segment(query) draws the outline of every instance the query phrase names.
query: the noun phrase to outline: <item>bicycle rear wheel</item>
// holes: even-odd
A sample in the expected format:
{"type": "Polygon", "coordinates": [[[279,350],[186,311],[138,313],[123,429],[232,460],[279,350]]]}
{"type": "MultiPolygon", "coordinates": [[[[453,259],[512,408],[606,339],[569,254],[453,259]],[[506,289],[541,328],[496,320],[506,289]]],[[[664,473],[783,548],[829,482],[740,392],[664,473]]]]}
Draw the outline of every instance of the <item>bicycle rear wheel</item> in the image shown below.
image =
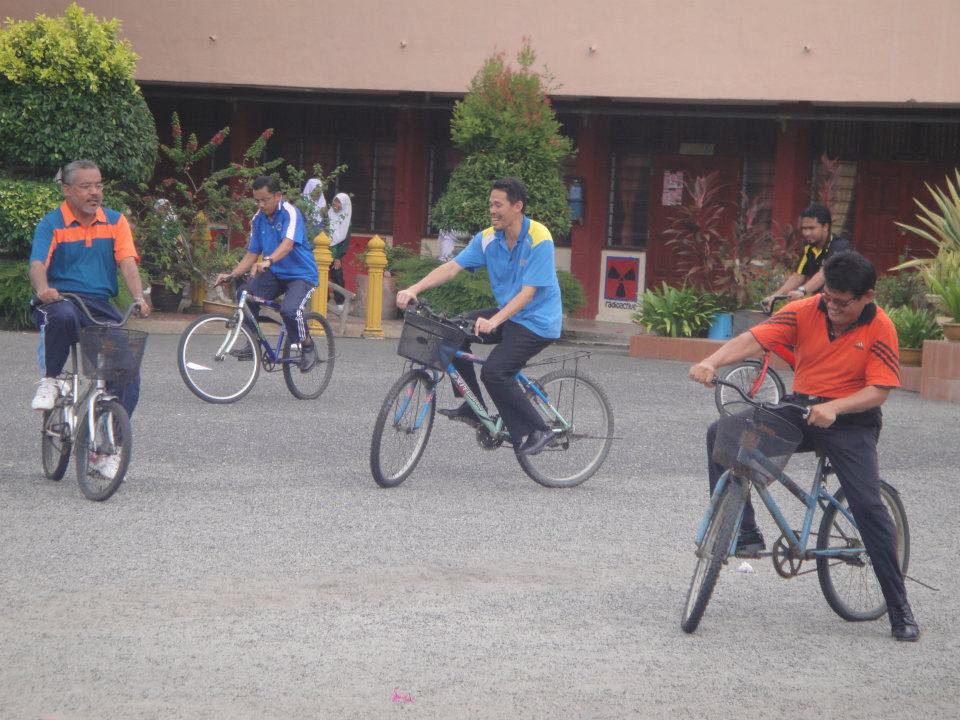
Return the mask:
{"type": "MultiPolygon", "coordinates": [[[[756,392],[751,392],[760,376],[762,369],[762,363],[754,360],[747,360],[732,366],[720,379],[726,382],[731,383],[742,389],[746,395],[759,402],[765,402],[778,403],[785,394],[785,388],[782,380],[773,368],[768,366],[765,376],[756,392]]],[[[743,405],[743,399],[734,389],[720,385],[715,386],[715,400],[718,411],[722,414],[726,413],[725,406],[731,403],[743,405]]]]}
{"type": "Polygon", "coordinates": [[[696,551],[697,562],[682,614],[681,627],[687,633],[693,633],[698,626],[714,589],[721,568],[728,556],[737,520],[743,508],[749,488],[748,481],[731,475],[717,502],[705,533],[696,551]]]}
{"type": "Polygon", "coordinates": [[[65,473],[70,458],[71,444],[69,426],[66,420],[64,409],[59,403],[54,409],[43,413],[42,428],[42,463],[45,476],[51,480],[60,481],[65,473]]]}
{"type": "Polygon", "coordinates": [[[421,458],[432,430],[435,414],[435,386],[430,375],[426,371],[413,369],[405,373],[394,383],[383,402],[375,424],[370,456],[371,471],[376,482],[382,487],[393,487],[398,485],[411,474],[421,458]]]}
{"type": "Polygon", "coordinates": [[[556,439],[537,455],[516,454],[520,466],[535,481],[547,487],[556,488],[572,487],[585,481],[595,474],[605,460],[613,441],[614,419],[610,403],[604,391],[598,383],[583,373],[568,369],[560,369],[547,374],[536,382],[548,400],[549,405],[532,389],[526,390],[526,396],[556,434],[556,439]],[[558,421],[551,407],[571,426],[564,431],[562,423],[558,421]]]}
{"type": "Polygon", "coordinates": [[[257,379],[260,369],[260,358],[259,343],[245,326],[241,325],[240,334],[229,352],[223,352],[227,337],[235,328],[235,318],[224,315],[213,314],[200,317],[188,326],[181,336],[177,356],[179,372],[186,386],[197,396],[207,402],[219,404],[236,402],[250,391],[257,379]]]}
{"type": "Polygon", "coordinates": [[[90,500],[103,501],[112,496],[122,482],[128,467],[132,450],[132,431],[128,415],[120,403],[112,400],[106,401],[100,400],[95,405],[93,425],[91,429],[88,416],[84,414],[77,431],[75,451],[75,461],[79,485],[84,495],[90,500]]]}
{"type": "MultiPolygon", "coordinates": [[[[843,619],[854,622],[876,620],[886,612],[887,607],[869,557],[865,550],[854,557],[817,557],[817,572],[823,594],[830,607],[843,619]]],[[[824,513],[817,538],[817,551],[864,548],[859,532],[832,503],[824,513]]],[[[881,481],[881,499],[893,521],[897,543],[897,556],[903,575],[907,572],[910,549],[909,527],[904,507],[897,491],[885,481],[881,481]]],[[[835,494],[835,498],[847,509],[844,492],[841,488],[835,494]]]]}
{"type": "MultiPolygon", "coordinates": [[[[314,342],[316,353],[316,362],[310,371],[303,373],[297,363],[283,362],[284,380],[290,392],[299,399],[315,399],[321,395],[330,381],[334,367],[335,347],[333,333],[329,323],[323,315],[316,313],[304,313],[304,322],[314,342]]],[[[282,354],[284,360],[291,358],[291,342],[288,334],[285,339],[282,354]]],[[[293,351],[294,357],[299,357],[299,351],[293,351]]]]}

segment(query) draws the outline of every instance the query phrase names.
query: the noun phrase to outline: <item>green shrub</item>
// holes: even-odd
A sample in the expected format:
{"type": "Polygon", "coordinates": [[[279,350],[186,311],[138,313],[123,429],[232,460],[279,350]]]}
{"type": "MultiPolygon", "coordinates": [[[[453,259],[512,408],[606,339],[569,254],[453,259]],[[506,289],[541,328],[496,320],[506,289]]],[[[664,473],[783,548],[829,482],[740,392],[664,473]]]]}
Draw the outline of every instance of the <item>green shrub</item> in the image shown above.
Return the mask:
{"type": "Polygon", "coordinates": [[[896,329],[900,348],[921,348],[925,339],[938,339],[942,337],[942,329],[937,321],[935,312],[925,309],[919,309],[909,306],[901,306],[890,310],[888,314],[896,329]]]}
{"type": "Polygon", "coordinates": [[[875,302],[883,308],[888,310],[903,307],[922,308],[926,306],[926,299],[925,294],[927,289],[922,276],[916,272],[903,271],[898,273],[885,275],[878,278],[875,287],[875,302]]]}
{"type": "Polygon", "coordinates": [[[28,277],[26,260],[18,259],[0,259],[0,324],[10,329],[21,329],[33,327],[29,304],[34,293],[28,277]]]}
{"type": "Polygon", "coordinates": [[[36,225],[44,215],[63,202],[62,192],[56,183],[0,178],[0,255],[25,258],[29,256],[32,241],[36,225]]]}
{"type": "Polygon", "coordinates": [[[659,336],[682,337],[692,337],[700,335],[709,329],[714,315],[718,310],[716,298],[710,294],[703,294],[686,287],[678,289],[664,283],[660,289],[647,290],[643,293],[641,309],[633,314],[633,320],[659,336]]]}
{"type": "Polygon", "coordinates": [[[564,315],[570,316],[578,310],[586,306],[587,302],[585,293],[582,285],[578,279],[570,272],[563,270],[557,270],[557,274],[560,288],[564,315]]]}
{"type": "Polygon", "coordinates": [[[133,78],[137,57],[126,41],[119,39],[120,23],[116,19],[102,22],[73,3],[62,17],[50,18],[40,14],[32,21],[9,21],[0,33],[0,160],[10,165],[30,167],[36,173],[53,175],[58,167],[82,157],[97,162],[106,178],[133,182],[144,181],[152,175],[157,157],[157,136],[153,118],[133,78]]]}

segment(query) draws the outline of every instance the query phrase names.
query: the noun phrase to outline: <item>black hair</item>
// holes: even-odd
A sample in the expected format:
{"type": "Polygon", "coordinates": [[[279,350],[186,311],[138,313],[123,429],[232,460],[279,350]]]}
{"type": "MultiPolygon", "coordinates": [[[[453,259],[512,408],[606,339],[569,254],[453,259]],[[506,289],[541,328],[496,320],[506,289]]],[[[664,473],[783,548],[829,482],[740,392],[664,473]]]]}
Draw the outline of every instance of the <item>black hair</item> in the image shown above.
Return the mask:
{"type": "Polygon", "coordinates": [[[519,201],[523,203],[523,208],[526,212],[527,202],[527,193],[524,185],[518,179],[511,177],[506,177],[495,180],[492,186],[491,190],[500,190],[506,193],[507,198],[511,205],[515,204],[519,201]]]}
{"type": "Polygon", "coordinates": [[[872,263],[862,255],[854,251],[848,251],[827,259],[823,266],[826,287],[841,292],[852,292],[857,299],[874,288],[876,283],[876,271],[872,263]]]}
{"type": "Polygon", "coordinates": [[[801,211],[800,218],[812,218],[822,225],[827,225],[832,227],[832,216],[830,211],[825,205],[818,203],[812,203],[801,211]]]}
{"type": "Polygon", "coordinates": [[[270,193],[275,194],[281,191],[280,183],[275,177],[263,175],[254,179],[252,185],[252,190],[257,190],[265,187],[270,193]]]}

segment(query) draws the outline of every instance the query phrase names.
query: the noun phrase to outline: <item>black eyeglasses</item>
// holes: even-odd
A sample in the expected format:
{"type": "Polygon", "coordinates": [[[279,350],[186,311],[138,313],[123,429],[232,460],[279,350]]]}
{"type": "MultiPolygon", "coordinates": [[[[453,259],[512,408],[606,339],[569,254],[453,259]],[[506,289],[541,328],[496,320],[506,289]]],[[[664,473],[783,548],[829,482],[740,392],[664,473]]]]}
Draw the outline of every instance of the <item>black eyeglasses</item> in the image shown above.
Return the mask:
{"type": "Polygon", "coordinates": [[[821,296],[822,300],[827,304],[839,309],[844,309],[860,298],[857,297],[853,297],[846,300],[841,300],[833,297],[822,291],[821,296]]]}

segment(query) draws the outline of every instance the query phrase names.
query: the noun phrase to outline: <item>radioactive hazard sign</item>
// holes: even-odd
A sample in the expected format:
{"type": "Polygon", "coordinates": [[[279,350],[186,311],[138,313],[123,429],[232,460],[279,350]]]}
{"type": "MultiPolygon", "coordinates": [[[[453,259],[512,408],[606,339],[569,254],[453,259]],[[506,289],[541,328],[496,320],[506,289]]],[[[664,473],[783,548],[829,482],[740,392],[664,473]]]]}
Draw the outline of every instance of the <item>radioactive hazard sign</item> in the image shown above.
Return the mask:
{"type": "Polygon", "coordinates": [[[617,301],[636,302],[638,292],[639,258],[633,257],[625,257],[607,256],[606,261],[604,299],[610,301],[617,301]]]}

